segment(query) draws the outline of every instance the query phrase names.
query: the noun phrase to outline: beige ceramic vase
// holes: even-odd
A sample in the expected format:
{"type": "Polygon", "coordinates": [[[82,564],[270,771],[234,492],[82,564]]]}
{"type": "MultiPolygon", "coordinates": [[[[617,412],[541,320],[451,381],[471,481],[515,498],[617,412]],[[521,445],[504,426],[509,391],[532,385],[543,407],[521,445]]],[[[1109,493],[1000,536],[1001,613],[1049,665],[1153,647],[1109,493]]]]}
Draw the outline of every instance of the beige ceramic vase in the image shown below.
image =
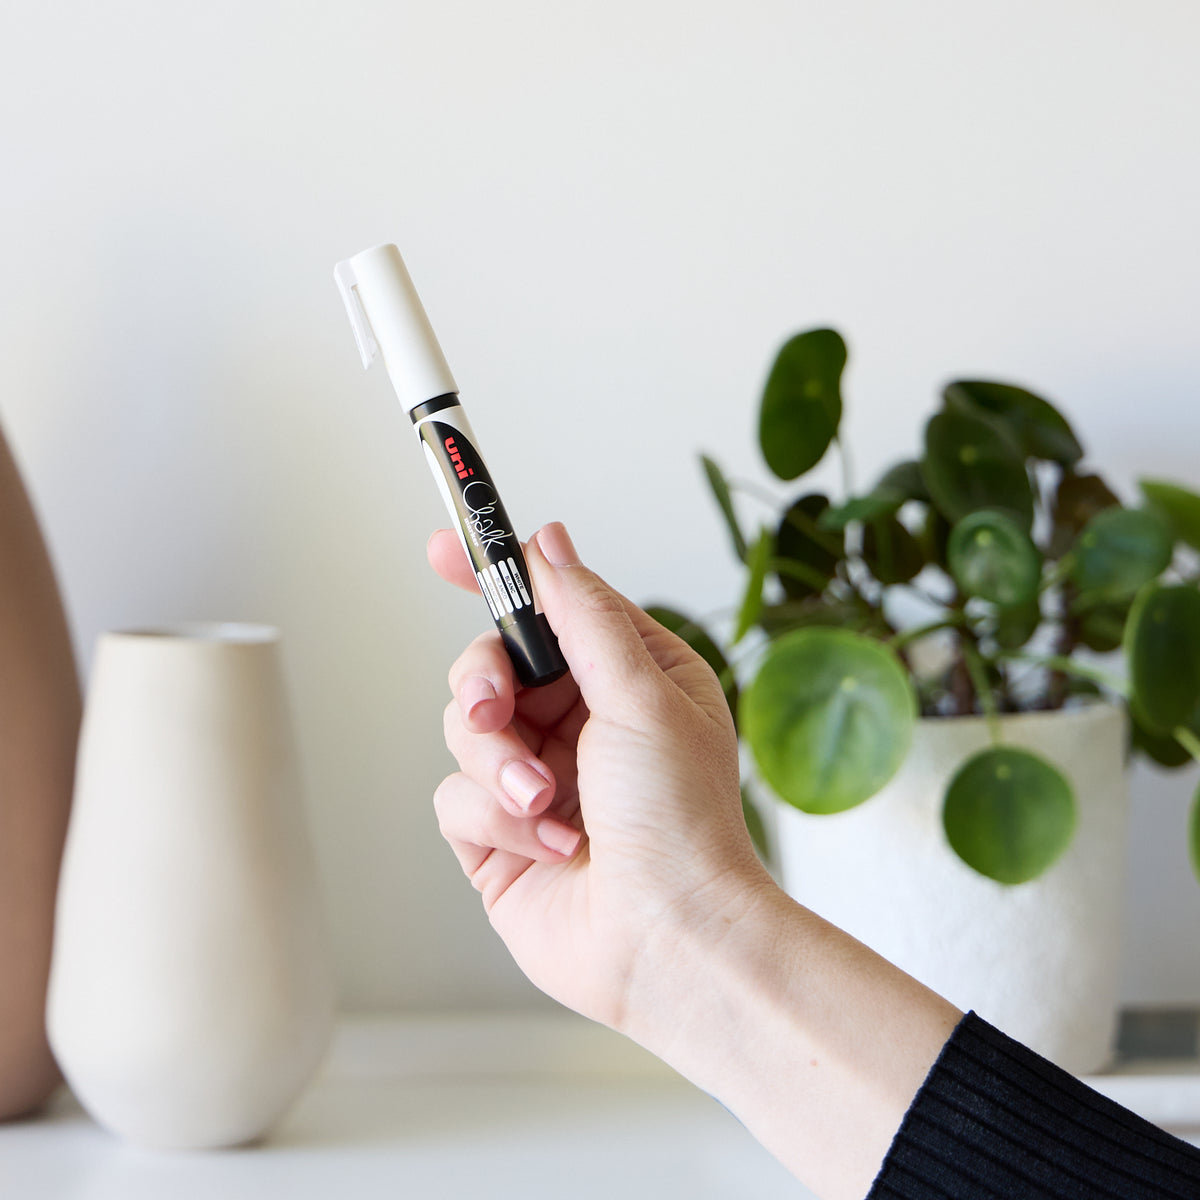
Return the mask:
{"type": "Polygon", "coordinates": [[[44,1015],[58,872],[71,795],[73,767],[80,715],[80,693],[66,622],[52,567],[35,515],[8,447],[0,434],[0,1119],[21,1115],[41,1105],[60,1080],[45,1034],[44,1015]]]}
{"type": "Polygon", "coordinates": [[[303,812],[298,767],[283,687],[277,634],[261,626],[214,625],[102,635],[94,663],[80,742],[75,800],[63,863],[48,1010],[49,1034],[65,1076],[83,1105],[101,1124],[136,1144],[160,1149],[197,1149],[245,1143],[264,1134],[300,1093],[323,1057],[331,1031],[334,999],[326,932],[303,812]]]}

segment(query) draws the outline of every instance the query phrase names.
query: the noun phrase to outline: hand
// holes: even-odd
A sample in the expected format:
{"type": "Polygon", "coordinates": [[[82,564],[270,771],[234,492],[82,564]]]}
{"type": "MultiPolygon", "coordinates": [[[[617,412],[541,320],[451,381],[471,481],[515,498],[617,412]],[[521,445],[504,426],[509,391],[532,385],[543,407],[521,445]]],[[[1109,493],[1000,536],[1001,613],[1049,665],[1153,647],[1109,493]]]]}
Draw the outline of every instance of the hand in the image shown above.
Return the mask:
{"type": "MultiPolygon", "coordinates": [[[[534,585],[572,674],[540,689],[521,690],[496,634],[478,638],[453,666],[445,737],[462,770],[442,783],[435,799],[443,831],[517,962],[535,983],[567,1005],[630,1035],[733,1110],[763,1144],[821,1196],[844,1200],[864,1195],[908,1106],[958,1019],[957,1010],[838,929],[793,902],[773,884],[755,856],[742,818],[736,739],[720,686],[708,666],[684,644],[581,565],[563,527],[551,524],[537,534],[526,552],[534,585]]],[[[466,588],[475,582],[456,537],[444,530],[431,539],[428,556],[440,575],[466,588]]]]}
{"type": "MultiPolygon", "coordinates": [[[[681,928],[696,936],[711,926],[714,936],[771,884],[752,848],[742,816],[736,735],[718,679],[697,654],[582,565],[562,525],[542,529],[528,545],[527,556],[536,593],[571,668],[571,675],[539,689],[520,689],[497,634],[488,633],[471,644],[449,672],[453,699],[445,711],[445,738],[461,769],[439,787],[435,800],[441,829],[483,900],[492,923],[525,973],[543,990],[579,1012],[629,1033],[644,1021],[681,928]]],[[[475,590],[475,579],[455,534],[442,530],[430,540],[429,560],[443,578],[475,590]]]]}

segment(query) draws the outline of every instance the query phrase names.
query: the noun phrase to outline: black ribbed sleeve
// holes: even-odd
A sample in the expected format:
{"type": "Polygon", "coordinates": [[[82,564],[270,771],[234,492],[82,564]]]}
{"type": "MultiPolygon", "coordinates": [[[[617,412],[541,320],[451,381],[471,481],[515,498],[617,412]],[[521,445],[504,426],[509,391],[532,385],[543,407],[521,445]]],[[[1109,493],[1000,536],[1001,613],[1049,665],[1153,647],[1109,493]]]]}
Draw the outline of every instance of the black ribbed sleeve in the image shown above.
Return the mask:
{"type": "Polygon", "coordinates": [[[1200,1200],[1200,1151],[1155,1127],[1005,1035],[971,1012],[956,1027],[905,1117],[866,1200],[1200,1200]]]}

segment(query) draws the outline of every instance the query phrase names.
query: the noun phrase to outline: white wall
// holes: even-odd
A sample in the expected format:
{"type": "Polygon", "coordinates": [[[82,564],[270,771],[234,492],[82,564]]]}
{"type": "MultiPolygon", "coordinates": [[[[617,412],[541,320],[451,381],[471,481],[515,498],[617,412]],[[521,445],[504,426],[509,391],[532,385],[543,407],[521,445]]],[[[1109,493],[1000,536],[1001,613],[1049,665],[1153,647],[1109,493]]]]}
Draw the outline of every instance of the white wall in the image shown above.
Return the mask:
{"type": "MultiPolygon", "coordinates": [[[[738,579],[694,459],[706,447],[738,474],[758,474],[753,421],[762,375],[779,340],[801,327],[833,322],[852,342],[847,428],[861,481],[912,448],[940,381],[960,372],[1024,380],[1070,412],[1098,461],[1124,486],[1141,471],[1200,483],[1200,237],[1200,11],[1181,0],[973,3],[468,0],[110,3],[9,4],[0,18],[0,204],[5,285],[0,295],[0,414],[30,481],[59,565],[82,663],[102,628],[201,617],[273,621],[283,626],[319,848],[349,1005],[476,1006],[535,1002],[500,950],[437,833],[428,798],[449,763],[439,744],[445,670],[461,644],[486,624],[479,601],[447,592],[424,567],[423,544],[441,511],[411,433],[380,375],[363,376],[330,274],[334,261],[382,239],[402,245],[518,523],[565,518],[585,556],[637,599],[668,598],[702,612],[729,604],[738,579]]],[[[1186,868],[1183,825],[1191,777],[1138,778],[1130,998],[1200,1001],[1200,890],[1186,868]]]]}

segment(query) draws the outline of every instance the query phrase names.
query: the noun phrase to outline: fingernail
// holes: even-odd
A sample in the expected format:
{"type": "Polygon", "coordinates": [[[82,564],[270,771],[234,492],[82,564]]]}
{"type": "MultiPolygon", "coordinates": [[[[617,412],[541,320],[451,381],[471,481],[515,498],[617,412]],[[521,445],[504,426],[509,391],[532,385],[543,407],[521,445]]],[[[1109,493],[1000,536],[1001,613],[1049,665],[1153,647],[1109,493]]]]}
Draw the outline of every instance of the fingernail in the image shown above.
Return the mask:
{"type": "Polygon", "coordinates": [[[459,702],[468,719],[472,716],[481,705],[489,701],[496,699],[498,694],[493,684],[486,677],[468,677],[460,689],[459,702]]]}
{"type": "Polygon", "coordinates": [[[568,857],[574,853],[581,839],[581,832],[551,819],[546,819],[539,822],[536,828],[538,840],[550,850],[568,857]]]}
{"type": "Polygon", "coordinates": [[[499,780],[504,791],[520,808],[528,810],[536,798],[550,786],[548,781],[527,763],[522,761],[512,761],[505,766],[500,773],[499,780]]]}
{"type": "Polygon", "coordinates": [[[536,537],[539,546],[548,561],[555,566],[564,566],[579,565],[580,560],[576,550],[563,524],[559,522],[552,522],[537,532],[536,537]]]}

